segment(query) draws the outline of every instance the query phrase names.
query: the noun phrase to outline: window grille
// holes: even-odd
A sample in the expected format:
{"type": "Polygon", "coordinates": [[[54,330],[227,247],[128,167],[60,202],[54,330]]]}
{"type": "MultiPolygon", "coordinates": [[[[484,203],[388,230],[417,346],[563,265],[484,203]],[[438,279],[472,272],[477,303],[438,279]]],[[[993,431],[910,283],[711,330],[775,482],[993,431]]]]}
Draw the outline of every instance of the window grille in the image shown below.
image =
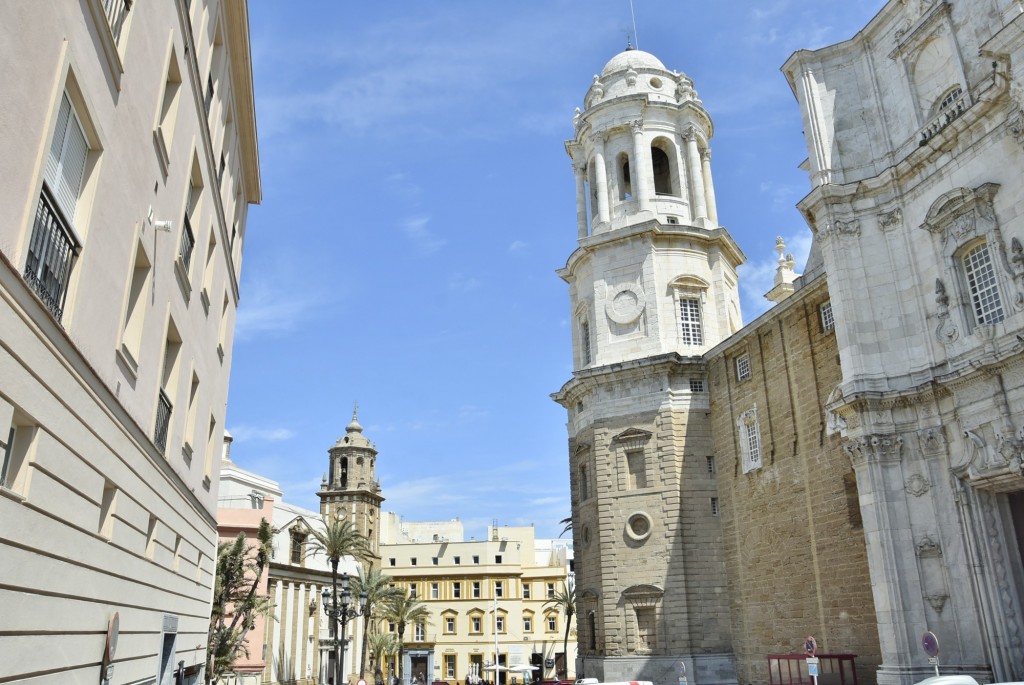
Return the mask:
{"type": "Polygon", "coordinates": [[[581,337],[581,342],[583,354],[583,362],[585,366],[592,364],[592,352],[591,347],[589,322],[583,320],[580,325],[581,337]]]}
{"type": "Polygon", "coordinates": [[[71,269],[79,246],[58,210],[45,184],[37,208],[24,274],[24,278],[58,321],[62,318],[64,302],[70,277],[71,269]]]}
{"type": "Polygon", "coordinates": [[[111,32],[115,44],[119,44],[124,24],[134,0],[102,0],[103,7],[111,32]]]}
{"type": "Polygon", "coordinates": [[[745,424],[746,440],[748,449],[748,460],[752,466],[760,465],[760,442],[758,426],[756,422],[745,424]]]}
{"type": "Polygon", "coordinates": [[[154,441],[158,449],[161,453],[165,453],[169,424],[172,411],[172,404],[165,391],[161,388],[159,392],[156,423],[154,434],[154,441]]]}
{"type": "Polygon", "coordinates": [[[704,380],[691,378],[689,381],[690,389],[691,392],[704,392],[705,390],[704,380]]]}
{"type": "Polygon", "coordinates": [[[743,381],[749,379],[751,376],[751,372],[749,355],[744,355],[736,359],[736,365],[737,381],[743,381]]]}
{"type": "Polygon", "coordinates": [[[712,456],[706,456],[707,464],[707,471],[709,475],[713,475],[716,473],[715,458],[712,456]]]}
{"type": "Polygon", "coordinates": [[[703,345],[704,343],[700,312],[700,304],[698,299],[685,298],[687,299],[680,299],[680,310],[681,342],[685,345],[703,345]]]}
{"type": "Polygon", "coordinates": [[[962,87],[957,86],[946,94],[940,102],[938,109],[940,111],[947,108],[957,100],[962,94],[962,87]]]}
{"type": "Polygon", "coordinates": [[[981,324],[990,324],[1002,321],[1005,317],[997,284],[990,252],[988,246],[983,244],[968,252],[963,258],[963,263],[972,302],[976,323],[981,324]]]}
{"type": "Polygon", "coordinates": [[[823,331],[827,332],[833,330],[835,325],[831,302],[826,300],[819,308],[822,327],[823,331]]]}
{"type": "Polygon", "coordinates": [[[184,217],[183,226],[184,226],[181,237],[180,246],[180,255],[183,265],[187,271],[190,267],[190,263],[195,243],[194,235],[188,212],[184,217]]]}
{"type": "Polygon", "coordinates": [[[718,517],[720,513],[719,502],[719,498],[715,497],[710,498],[711,516],[718,517]]]}

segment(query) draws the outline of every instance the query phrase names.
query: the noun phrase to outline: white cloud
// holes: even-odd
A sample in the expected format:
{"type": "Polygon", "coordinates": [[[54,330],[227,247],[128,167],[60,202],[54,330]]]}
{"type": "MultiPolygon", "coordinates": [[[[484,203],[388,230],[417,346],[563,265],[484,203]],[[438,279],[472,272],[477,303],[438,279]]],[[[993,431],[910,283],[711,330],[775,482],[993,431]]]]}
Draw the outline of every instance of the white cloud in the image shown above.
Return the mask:
{"type": "Polygon", "coordinates": [[[297,328],[315,304],[308,294],[290,287],[285,279],[281,279],[275,288],[264,282],[248,283],[239,305],[235,326],[235,339],[240,342],[250,340],[264,333],[285,333],[297,328]]]}
{"type": "Polygon", "coordinates": [[[508,252],[519,252],[524,250],[529,246],[526,242],[519,240],[514,240],[508,247],[508,252]]]}
{"type": "Polygon", "coordinates": [[[448,288],[453,291],[460,292],[470,292],[480,287],[481,281],[474,277],[467,277],[459,273],[450,275],[448,282],[448,288]]]}
{"type": "Polygon", "coordinates": [[[444,246],[446,241],[438,236],[426,227],[430,221],[430,217],[415,217],[406,220],[403,224],[402,231],[412,242],[421,255],[428,255],[436,253],[444,246]]]}
{"type": "Polygon", "coordinates": [[[287,428],[279,428],[257,427],[242,424],[244,425],[229,427],[228,430],[231,434],[234,440],[238,442],[258,441],[271,442],[278,442],[288,440],[294,436],[294,432],[287,428]]]}

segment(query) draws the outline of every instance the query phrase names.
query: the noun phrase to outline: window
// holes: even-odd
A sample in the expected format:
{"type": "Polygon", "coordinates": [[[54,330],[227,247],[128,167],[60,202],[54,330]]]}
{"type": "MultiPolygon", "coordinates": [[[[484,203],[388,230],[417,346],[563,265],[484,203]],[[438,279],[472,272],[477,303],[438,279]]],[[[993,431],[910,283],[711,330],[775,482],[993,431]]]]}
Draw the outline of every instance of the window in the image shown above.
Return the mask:
{"type": "Polygon", "coordinates": [[[445,630],[446,634],[453,634],[455,631],[455,617],[451,616],[445,616],[445,630]]]}
{"type": "Polygon", "coordinates": [[[704,380],[691,378],[689,381],[690,389],[691,392],[705,392],[705,387],[704,380]]]}
{"type": "Polygon", "coordinates": [[[204,466],[204,474],[203,487],[209,490],[211,483],[212,471],[215,455],[219,455],[223,445],[215,444],[216,432],[217,425],[215,417],[211,413],[209,422],[207,443],[204,466]]]}
{"type": "Polygon", "coordinates": [[[439,565],[439,558],[437,557],[432,557],[432,565],[436,566],[439,565]]]}
{"type": "Polygon", "coordinates": [[[102,497],[99,520],[97,531],[99,535],[108,540],[112,540],[114,524],[114,515],[116,510],[117,494],[117,487],[110,481],[105,481],[102,497]]]}
{"type": "Polygon", "coordinates": [[[408,595],[410,599],[417,599],[418,593],[417,584],[410,584],[408,590],[408,595]]]}
{"type": "Polygon", "coordinates": [[[500,633],[505,633],[505,616],[498,615],[495,620],[496,624],[496,631],[500,633]]]}
{"type": "Polygon", "coordinates": [[[986,324],[997,323],[1003,320],[1005,316],[997,283],[993,262],[989,248],[987,244],[982,244],[968,251],[963,257],[962,261],[971,300],[974,317],[977,324],[986,324]]]}
{"type": "Polygon", "coordinates": [[[410,561],[410,565],[412,566],[416,566],[417,564],[417,559],[415,558],[411,558],[410,561]]]}
{"type": "Polygon", "coordinates": [[[473,555],[472,558],[472,563],[478,565],[480,562],[480,557],[477,555],[473,555]]]}
{"type": "Polygon", "coordinates": [[[389,558],[389,566],[393,567],[396,566],[396,559],[394,558],[389,558]]]}
{"type": "Polygon", "coordinates": [[[761,467],[761,447],[756,404],[750,409],[742,413],[738,419],[739,437],[743,460],[743,472],[747,473],[761,467]]]}
{"type": "Polygon", "coordinates": [[[457,581],[453,583],[453,598],[457,599],[461,599],[461,582],[457,581]]]}
{"type": "Polygon", "coordinates": [[[943,96],[939,101],[937,110],[941,111],[947,108],[955,102],[963,93],[961,86],[957,85],[943,96]]]}
{"type": "Polygon", "coordinates": [[[655,649],[656,645],[656,620],[654,607],[636,607],[637,637],[637,650],[643,652],[649,652],[655,649]]]}
{"type": "Polygon", "coordinates": [[[292,564],[301,564],[303,560],[303,549],[306,537],[304,534],[297,532],[292,532],[291,539],[290,562],[292,564]]]}
{"type": "Polygon", "coordinates": [[[590,335],[590,330],[589,321],[583,320],[580,324],[580,337],[583,362],[584,367],[592,364],[592,355],[590,335]]]}
{"type": "Polygon", "coordinates": [[[703,345],[704,341],[701,321],[700,304],[699,299],[693,298],[680,298],[679,302],[680,310],[680,337],[682,345],[703,345]]]}
{"type": "Polygon", "coordinates": [[[66,92],[62,96],[55,129],[44,168],[43,186],[34,221],[24,274],[26,280],[59,322],[61,318],[73,263],[80,247],[73,228],[84,181],[90,148],[81,122],[66,92]]]}
{"type": "MultiPolygon", "coordinates": [[[[0,465],[0,487],[10,490],[22,496],[27,495],[29,480],[29,464],[33,459],[34,447],[38,428],[25,417],[15,410],[12,415],[13,419],[9,428],[5,434],[0,433],[4,441],[1,446],[4,461],[0,465]]],[[[4,400],[0,399],[1,406],[4,400]]]]}
{"type": "Polygon", "coordinates": [[[155,554],[158,521],[154,515],[150,515],[148,524],[146,540],[145,557],[150,560],[154,560],[155,554]]]}
{"type": "Polygon", "coordinates": [[[632,199],[633,194],[632,189],[629,159],[627,154],[624,152],[618,155],[617,159],[618,179],[618,196],[619,200],[627,200],[632,199]]]}
{"type": "Polygon", "coordinates": [[[170,163],[170,155],[179,105],[182,82],[176,52],[172,46],[162,97],[159,108],[155,133],[159,158],[165,174],[170,163]]]}
{"type": "Polygon", "coordinates": [[[430,584],[430,599],[434,600],[439,599],[439,583],[435,582],[430,584]]]}
{"type": "Polygon", "coordinates": [[[590,611],[588,614],[588,631],[589,649],[593,650],[597,650],[597,635],[596,616],[594,611],[590,611]]]}
{"type": "Polygon", "coordinates": [[[630,450],[625,453],[627,465],[627,489],[632,490],[639,489],[647,487],[646,474],[646,468],[643,450],[630,450]]]}
{"type": "Polygon", "coordinates": [[[501,564],[502,562],[502,555],[495,555],[495,564],[501,564]]]}
{"type": "Polygon", "coordinates": [[[183,227],[180,239],[179,254],[182,265],[187,275],[191,266],[191,259],[195,244],[195,234],[194,227],[198,221],[199,215],[198,208],[203,189],[201,179],[201,173],[198,167],[198,161],[194,159],[192,175],[189,180],[188,191],[183,219],[183,227]]]}
{"type": "Polygon", "coordinates": [[[180,352],[182,341],[174,323],[170,320],[165,342],[161,385],[158,394],[157,413],[154,434],[154,441],[161,453],[165,452],[170,430],[170,421],[173,409],[172,397],[175,395],[180,363],[180,352]]]}
{"type": "Polygon", "coordinates": [[[176,616],[164,614],[159,648],[158,669],[155,685],[171,685],[174,681],[174,672],[176,665],[175,655],[178,620],[176,616]]]}
{"type": "Polygon", "coordinates": [[[749,355],[742,355],[736,359],[736,373],[738,382],[748,380],[751,376],[751,371],[749,355]]]}
{"type": "Polygon", "coordinates": [[[131,279],[129,283],[120,350],[132,373],[137,373],[145,316],[148,309],[146,294],[148,290],[151,263],[141,242],[136,247],[136,252],[131,279]]]}
{"type": "Polygon", "coordinates": [[[456,667],[456,655],[452,654],[444,654],[445,670],[445,677],[450,680],[455,679],[456,667]]]}
{"type": "Polygon", "coordinates": [[[184,439],[182,448],[183,456],[189,465],[192,459],[193,451],[192,445],[195,439],[196,423],[196,417],[199,393],[198,394],[199,382],[198,376],[193,372],[190,385],[189,396],[184,439]]]}
{"type": "Polygon", "coordinates": [[[423,642],[425,639],[425,627],[423,623],[416,623],[414,626],[414,641],[419,642],[423,642]]]}
{"type": "Polygon", "coordinates": [[[720,512],[719,505],[719,499],[716,497],[711,497],[710,500],[710,505],[711,515],[714,517],[718,517],[720,512]]]}
{"type": "Polygon", "coordinates": [[[664,149],[658,145],[651,145],[651,158],[654,180],[654,189],[656,195],[670,196],[674,195],[672,167],[669,156],[664,149]]]}
{"type": "Polygon", "coordinates": [[[209,115],[213,101],[214,91],[214,81],[212,73],[209,73],[207,79],[206,92],[204,98],[204,103],[205,113],[209,115]]]}
{"type": "Polygon", "coordinates": [[[496,598],[500,598],[504,597],[504,586],[503,581],[495,581],[494,590],[496,598]]]}
{"type": "Polygon", "coordinates": [[[580,481],[579,485],[580,491],[580,496],[581,500],[585,500],[589,498],[590,495],[589,490],[588,470],[586,464],[579,464],[579,477],[580,481]]]}
{"type": "Polygon", "coordinates": [[[395,623],[389,621],[388,624],[388,632],[393,633],[395,633],[397,629],[395,623]]]}
{"type": "Polygon", "coordinates": [[[548,582],[546,587],[547,599],[553,599],[555,595],[555,583],[551,582],[548,582]]]}
{"type": "Polygon", "coordinates": [[[523,599],[530,599],[531,595],[531,584],[524,582],[522,591],[523,599]]]}
{"type": "Polygon", "coordinates": [[[546,622],[547,626],[546,628],[548,632],[557,632],[557,614],[548,614],[546,618],[546,622]]]}
{"type": "Polygon", "coordinates": [[[482,622],[480,616],[472,616],[471,619],[471,632],[476,633],[482,633],[482,622]]]}
{"type": "Polygon", "coordinates": [[[709,475],[715,475],[716,471],[715,460],[714,456],[706,456],[707,466],[707,471],[709,475]]]}
{"type": "Polygon", "coordinates": [[[832,306],[830,301],[827,301],[819,307],[820,318],[823,332],[833,331],[835,323],[833,315],[832,306]]]}
{"type": "Polygon", "coordinates": [[[456,565],[460,565],[461,561],[459,556],[455,556],[454,558],[453,556],[453,564],[456,565]]]}
{"type": "Polygon", "coordinates": [[[119,44],[126,20],[132,5],[132,0],[104,0],[103,5],[104,11],[110,30],[115,45],[119,44]]]}
{"type": "Polygon", "coordinates": [[[478,581],[473,581],[471,586],[472,598],[479,598],[481,595],[481,583],[478,581]]]}
{"type": "Polygon", "coordinates": [[[523,633],[529,633],[533,631],[532,618],[531,616],[524,616],[523,621],[523,633]]]}

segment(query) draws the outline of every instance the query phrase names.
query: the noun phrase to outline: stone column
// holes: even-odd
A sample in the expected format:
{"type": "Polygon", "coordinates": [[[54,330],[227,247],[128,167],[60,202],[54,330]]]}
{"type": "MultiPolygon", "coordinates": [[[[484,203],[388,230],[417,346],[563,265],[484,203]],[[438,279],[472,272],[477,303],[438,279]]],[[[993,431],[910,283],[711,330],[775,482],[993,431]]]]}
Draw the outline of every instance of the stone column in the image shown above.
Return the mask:
{"type": "Polygon", "coordinates": [[[643,211],[649,209],[651,193],[648,184],[648,178],[647,173],[651,167],[649,150],[646,145],[643,134],[643,119],[637,119],[630,122],[633,137],[635,177],[636,181],[635,195],[638,200],[638,210],[643,211]]]}
{"type": "Polygon", "coordinates": [[[592,138],[594,153],[595,176],[597,188],[598,218],[598,223],[607,223],[610,217],[609,208],[607,173],[605,158],[604,137],[599,135],[592,138]]]}
{"type": "Polygon", "coordinates": [[[697,133],[694,127],[690,126],[684,133],[687,151],[687,174],[692,182],[691,194],[694,218],[699,219],[708,217],[707,211],[706,198],[697,139],[697,133]]]}
{"type": "Polygon", "coordinates": [[[702,173],[702,178],[705,188],[705,195],[708,217],[717,227],[718,223],[717,209],[710,162],[711,153],[709,148],[701,149],[702,173]]]}
{"type": "Polygon", "coordinates": [[[574,163],[573,167],[576,185],[577,225],[578,223],[578,238],[585,238],[588,234],[589,218],[587,210],[586,201],[585,166],[579,163],[574,163]]]}

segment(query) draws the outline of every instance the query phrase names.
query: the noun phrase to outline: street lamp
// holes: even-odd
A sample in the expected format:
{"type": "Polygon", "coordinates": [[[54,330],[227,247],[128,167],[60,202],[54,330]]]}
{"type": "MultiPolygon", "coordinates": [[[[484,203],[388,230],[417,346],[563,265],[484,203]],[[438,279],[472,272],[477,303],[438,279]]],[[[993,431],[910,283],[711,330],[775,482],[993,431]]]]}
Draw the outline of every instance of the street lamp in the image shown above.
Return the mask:
{"type": "Polygon", "coordinates": [[[341,685],[344,656],[346,647],[346,626],[349,619],[364,615],[367,599],[367,595],[365,591],[359,595],[357,608],[353,606],[348,573],[343,573],[341,579],[342,590],[339,603],[337,583],[333,583],[333,602],[331,601],[332,593],[325,586],[322,591],[322,605],[325,613],[331,620],[330,632],[333,648],[340,650],[336,655],[334,685],[341,685]],[[340,623],[340,639],[338,638],[339,630],[340,623]]]}

